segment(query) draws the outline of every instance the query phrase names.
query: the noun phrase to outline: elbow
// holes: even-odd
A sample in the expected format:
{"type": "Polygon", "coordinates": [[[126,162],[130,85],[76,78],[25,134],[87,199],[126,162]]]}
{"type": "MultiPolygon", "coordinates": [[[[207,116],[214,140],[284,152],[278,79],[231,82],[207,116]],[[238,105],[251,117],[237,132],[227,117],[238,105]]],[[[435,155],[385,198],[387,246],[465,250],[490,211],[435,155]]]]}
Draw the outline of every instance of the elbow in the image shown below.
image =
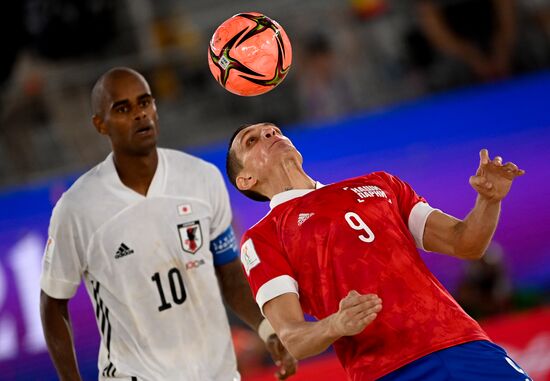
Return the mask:
{"type": "Polygon", "coordinates": [[[454,254],[456,257],[467,260],[477,260],[481,259],[484,255],[485,253],[485,249],[481,250],[477,249],[473,249],[469,250],[456,250],[454,254]]]}

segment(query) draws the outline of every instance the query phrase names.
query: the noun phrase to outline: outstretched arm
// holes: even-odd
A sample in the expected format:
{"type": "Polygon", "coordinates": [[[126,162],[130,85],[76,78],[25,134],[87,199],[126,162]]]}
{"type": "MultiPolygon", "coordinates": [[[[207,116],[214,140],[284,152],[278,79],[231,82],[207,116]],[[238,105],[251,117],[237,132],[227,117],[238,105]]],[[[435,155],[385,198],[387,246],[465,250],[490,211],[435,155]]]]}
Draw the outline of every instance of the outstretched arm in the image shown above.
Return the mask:
{"type": "MultiPolygon", "coordinates": [[[[227,303],[234,312],[255,331],[258,332],[260,325],[264,319],[253,297],[245,276],[239,258],[224,265],[216,266],[216,272],[224,298],[227,303]]],[[[274,334],[265,339],[267,348],[276,364],[280,367],[276,375],[281,380],[288,378],[296,372],[297,362],[287,351],[283,346],[278,338],[274,334]]]]}
{"type": "Polygon", "coordinates": [[[501,157],[497,156],[491,161],[487,150],[480,150],[480,164],[475,176],[470,177],[470,185],[479,193],[474,207],[464,220],[460,220],[446,214],[436,211],[432,212],[426,222],[423,239],[424,249],[450,255],[465,259],[478,259],[482,257],[490,242],[497,226],[501,205],[501,201],[508,193],[515,178],[526,173],[511,162],[503,164],[501,157]]]}
{"type": "Polygon", "coordinates": [[[51,357],[61,381],[76,381],[81,380],[75,353],[70,320],[68,310],[68,299],[56,299],[49,296],[41,290],[40,305],[42,324],[47,346],[51,357]]]}
{"type": "Polygon", "coordinates": [[[295,358],[300,359],[316,355],[326,350],[333,342],[342,337],[355,335],[363,331],[363,329],[375,319],[382,308],[382,300],[374,294],[361,295],[355,291],[351,291],[348,295],[340,301],[339,311],[317,322],[306,322],[297,295],[293,293],[287,293],[279,296],[267,302],[263,307],[264,313],[273,326],[284,345],[295,358]]]}

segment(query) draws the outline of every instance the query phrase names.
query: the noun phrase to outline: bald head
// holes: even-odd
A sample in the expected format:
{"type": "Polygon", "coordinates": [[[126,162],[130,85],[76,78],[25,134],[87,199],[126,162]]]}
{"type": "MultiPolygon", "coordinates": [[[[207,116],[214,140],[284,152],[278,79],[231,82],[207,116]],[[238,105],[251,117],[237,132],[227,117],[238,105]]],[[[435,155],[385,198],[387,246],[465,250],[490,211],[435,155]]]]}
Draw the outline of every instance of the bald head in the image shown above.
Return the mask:
{"type": "Polygon", "coordinates": [[[112,69],[111,69],[102,75],[96,82],[92,90],[91,98],[92,114],[103,118],[109,100],[113,85],[122,79],[131,78],[135,78],[143,82],[149,90],[149,85],[143,76],[135,70],[125,67],[117,67],[112,69]]]}

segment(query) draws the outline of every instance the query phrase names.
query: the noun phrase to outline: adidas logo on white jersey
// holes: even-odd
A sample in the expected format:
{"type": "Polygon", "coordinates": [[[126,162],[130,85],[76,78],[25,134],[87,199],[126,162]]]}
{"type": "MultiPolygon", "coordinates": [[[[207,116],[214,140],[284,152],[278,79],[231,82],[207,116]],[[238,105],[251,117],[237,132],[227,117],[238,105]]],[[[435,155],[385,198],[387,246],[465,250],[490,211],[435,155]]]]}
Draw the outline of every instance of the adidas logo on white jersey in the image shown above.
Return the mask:
{"type": "Polygon", "coordinates": [[[300,213],[298,217],[298,226],[300,226],[308,219],[316,213],[300,213]]]}
{"type": "Polygon", "coordinates": [[[130,249],[126,244],[122,243],[121,243],[116,253],[114,258],[117,259],[134,253],[134,250],[130,249]]]}

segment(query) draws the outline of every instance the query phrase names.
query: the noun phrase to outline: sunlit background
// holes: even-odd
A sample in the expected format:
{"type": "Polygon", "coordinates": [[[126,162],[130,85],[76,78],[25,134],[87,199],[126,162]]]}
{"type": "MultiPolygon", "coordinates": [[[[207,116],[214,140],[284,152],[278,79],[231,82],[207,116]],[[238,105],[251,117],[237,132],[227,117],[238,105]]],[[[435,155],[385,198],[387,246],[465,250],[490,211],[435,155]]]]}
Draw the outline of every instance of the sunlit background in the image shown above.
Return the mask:
{"type": "MultiPolygon", "coordinates": [[[[89,102],[90,89],[98,76],[113,66],[129,66],[143,73],[150,83],[157,103],[161,127],[160,145],[193,153],[223,168],[227,141],[234,129],[243,123],[269,121],[279,124],[305,157],[305,169],[324,184],[376,170],[385,170],[406,180],[435,207],[462,218],[474,204],[475,193],[467,184],[478,163],[478,151],[484,147],[525,169],[528,174],[518,180],[503,205],[501,222],[484,262],[463,262],[431,253],[422,255],[431,269],[471,315],[477,318],[493,339],[504,347],[537,380],[550,380],[550,164],[550,0],[322,0],[280,1],[23,0],[3,3],[3,46],[0,67],[0,376],[2,380],[57,380],[44,343],[39,314],[39,280],[42,256],[51,209],[60,196],[80,174],[104,159],[111,147],[92,127],[89,102]],[[268,94],[251,98],[238,97],[222,89],[209,72],[206,57],[208,41],[215,28],[228,17],[243,11],[259,11],[281,23],[293,45],[293,66],[284,82],[268,94]]],[[[89,298],[82,287],[70,304],[78,360],[84,380],[97,380],[97,357],[99,336],[89,298]]],[[[239,365],[244,381],[273,380],[269,359],[261,342],[230,313],[239,365]]],[[[303,363],[296,380],[345,380],[343,373],[331,351],[303,363]]],[[[247,200],[230,187],[236,232],[242,233],[266,213],[269,206],[247,200]]]]}

